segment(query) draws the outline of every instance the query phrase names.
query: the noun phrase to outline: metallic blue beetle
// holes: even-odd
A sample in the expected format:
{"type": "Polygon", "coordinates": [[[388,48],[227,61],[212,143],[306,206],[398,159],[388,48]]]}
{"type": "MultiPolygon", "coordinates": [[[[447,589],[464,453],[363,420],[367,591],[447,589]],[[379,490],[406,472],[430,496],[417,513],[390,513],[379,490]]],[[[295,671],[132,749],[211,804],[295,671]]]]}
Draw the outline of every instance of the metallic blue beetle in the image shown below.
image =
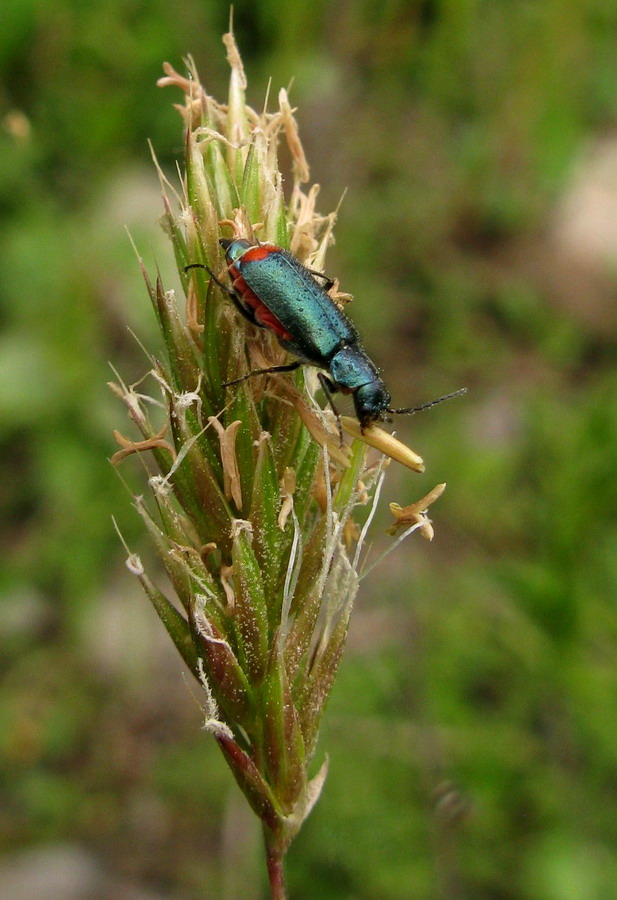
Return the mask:
{"type": "Polygon", "coordinates": [[[412,408],[390,408],[390,394],[376,368],[363,349],[356,329],[327,293],[334,282],[322,274],[307,269],[288,251],[270,243],[253,243],[245,239],[221,239],[220,243],[225,251],[232,288],[227,287],[208,269],[212,278],[230,297],[242,315],[253,324],[274,332],[281,346],[297,358],[292,363],[253,371],[229,384],[235,383],[253,375],[294,370],[306,363],[322,370],[318,376],[331,406],[339,417],[331,395],[340,392],[352,395],[357,417],[363,430],[375,422],[387,418],[386,414],[411,413],[432,406],[443,398],[412,408]],[[323,287],[315,278],[324,279],[323,287]]]}

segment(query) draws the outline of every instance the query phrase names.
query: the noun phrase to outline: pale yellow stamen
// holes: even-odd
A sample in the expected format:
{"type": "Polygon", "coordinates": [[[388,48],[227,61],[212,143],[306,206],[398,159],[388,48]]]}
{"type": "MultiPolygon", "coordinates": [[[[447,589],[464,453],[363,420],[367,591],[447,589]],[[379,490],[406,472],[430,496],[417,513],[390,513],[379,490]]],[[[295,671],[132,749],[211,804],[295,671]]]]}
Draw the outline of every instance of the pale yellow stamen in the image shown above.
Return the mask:
{"type": "Polygon", "coordinates": [[[375,425],[366,426],[363,431],[358,420],[347,416],[341,416],[341,423],[344,430],[353,437],[380,451],[384,454],[413,470],[420,473],[424,472],[423,460],[417,453],[386,431],[375,425]]]}
{"type": "Polygon", "coordinates": [[[398,503],[391,503],[389,509],[395,517],[395,522],[387,531],[391,534],[396,534],[397,530],[406,528],[415,525],[419,525],[419,533],[428,540],[433,540],[434,532],[431,521],[426,514],[429,506],[443,494],[446,484],[440,483],[421,499],[403,508],[398,503]]]}

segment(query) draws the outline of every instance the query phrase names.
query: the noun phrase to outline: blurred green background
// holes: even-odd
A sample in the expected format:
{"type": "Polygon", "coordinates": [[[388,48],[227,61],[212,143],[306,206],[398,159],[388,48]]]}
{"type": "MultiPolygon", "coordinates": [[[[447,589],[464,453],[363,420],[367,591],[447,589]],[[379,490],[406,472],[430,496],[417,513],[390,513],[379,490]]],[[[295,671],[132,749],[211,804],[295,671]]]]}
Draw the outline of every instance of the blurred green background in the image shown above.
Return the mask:
{"type": "MultiPolygon", "coordinates": [[[[343,665],[322,730],[321,750],[330,754],[330,774],[321,800],[290,851],[288,873],[291,897],[375,900],[610,900],[617,897],[617,13],[614,0],[554,0],[507,3],[484,0],[296,0],[235,3],[235,30],[249,78],[249,101],[259,108],[270,75],[275,89],[294,78],[292,98],[325,213],[348,187],[328,268],[356,298],[352,313],[399,406],[418,403],[466,384],[469,396],[397,424],[398,430],[427,460],[426,476],[390,468],[383,499],[409,503],[444,479],[449,489],[432,511],[437,533],[433,545],[413,538],[362,586],[343,665]]],[[[183,147],[176,93],[155,88],[164,58],[179,68],[190,51],[210,92],[224,100],[227,71],[221,39],[229,9],[222,1],[4,0],[0,12],[0,494],[2,506],[0,741],[0,893],[3,898],[264,898],[260,836],[211,739],[200,732],[200,711],[158,621],[126,569],[110,515],[146,560],[149,550],[125,490],[109,464],[114,426],[128,431],[125,413],[106,388],[110,360],[129,382],[146,370],[147,363],[129,330],[156,348],[155,322],[124,227],[128,226],[148,264],[171,277],[172,255],[156,222],[161,209],[147,138],[172,178],[183,147]]],[[[374,538],[383,541],[386,502],[374,538]]]]}

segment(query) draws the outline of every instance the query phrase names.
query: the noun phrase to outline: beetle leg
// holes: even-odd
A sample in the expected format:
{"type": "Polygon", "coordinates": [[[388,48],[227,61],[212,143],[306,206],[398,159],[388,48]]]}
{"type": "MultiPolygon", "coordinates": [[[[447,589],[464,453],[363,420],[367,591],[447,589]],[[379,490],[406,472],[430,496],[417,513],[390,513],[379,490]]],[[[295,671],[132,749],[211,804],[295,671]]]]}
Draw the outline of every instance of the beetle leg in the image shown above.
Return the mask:
{"type": "Polygon", "coordinates": [[[223,384],[223,387],[228,387],[246,380],[251,377],[258,375],[282,372],[287,372],[295,370],[303,364],[299,361],[295,361],[292,363],[278,366],[274,366],[256,370],[253,370],[246,374],[238,378],[223,384]]]}
{"type": "Polygon", "coordinates": [[[183,270],[185,274],[191,269],[200,268],[204,269],[209,273],[210,277],[217,285],[220,288],[231,297],[235,296],[229,287],[222,282],[206,264],[197,263],[186,265],[183,270]]]}
{"type": "Polygon", "coordinates": [[[322,388],[329,404],[336,417],[338,432],[339,432],[340,446],[342,447],[344,442],[342,426],[339,412],[334,402],[333,395],[336,391],[336,388],[333,382],[322,372],[318,372],[317,375],[322,388]]]}
{"type": "Polygon", "coordinates": [[[224,288],[237,309],[246,320],[256,327],[263,328],[264,326],[260,324],[248,310],[242,304],[235,293],[228,289],[224,288]]]}
{"type": "Polygon", "coordinates": [[[237,310],[242,314],[244,318],[252,324],[258,327],[263,327],[256,321],[254,317],[242,304],[233,290],[223,283],[218,278],[207,265],[199,263],[187,265],[184,269],[185,274],[189,269],[198,268],[202,268],[207,271],[211,278],[220,289],[227,294],[234,304],[237,310]]]}
{"type": "Polygon", "coordinates": [[[321,272],[310,269],[306,269],[316,278],[320,278],[324,280],[324,284],[320,286],[327,292],[333,287],[335,283],[335,279],[333,279],[321,272]]]}

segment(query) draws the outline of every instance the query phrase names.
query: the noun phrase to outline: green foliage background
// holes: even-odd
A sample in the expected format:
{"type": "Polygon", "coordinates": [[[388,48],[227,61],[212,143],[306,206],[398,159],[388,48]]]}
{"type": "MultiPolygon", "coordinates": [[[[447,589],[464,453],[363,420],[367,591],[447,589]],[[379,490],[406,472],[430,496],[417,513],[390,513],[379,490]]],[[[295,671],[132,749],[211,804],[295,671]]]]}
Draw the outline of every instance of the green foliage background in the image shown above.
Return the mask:
{"type": "MultiPolygon", "coordinates": [[[[617,478],[616,214],[605,216],[617,179],[617,6],[609,0],[500,3],[484,0],[245,1],[235,6],[235,29],[249,77],[249,100],[260,107],[269,75],[275,89],[295,78],[292,95],[325,212],[348,187],[328,268],[356,298],[352,312],[399,405],[416,404],[467,383],[470,396],[396,425],[428,463],[425,477],[390,469],[385,496],[405,504],[445,479],[449,489],[432,511],[438,533],[433,544],[410,543],[363,585],[345,660],[320,739],[332,762],[324,794],[289,855],[290,896],[379,900],[604,900],[617,895],[617,478]],[[599,210],[593,238],[579,203],[583,184],[599,210]]],[[[221,40],[229,12],[224,2],[4,0],[0,13],[0,471],[1,524],[0,840],[7,865],[32,848],[75,845],[95,858],[110,886],[120,879],[168,897],[264,897],[265,885],[257,836],[213,743],[199,732],[199,714],[154,615],[130,578],[109,517],[114,513],[132,546],[148,554],[122,484],[106,461],[113,451],[112,427],[124,428],[124,415],[105,387],[110,359],[129,382],[147,367],[127,325],[147,344],[155,339],[151,310],[123,227],[127,224],[144,256],[171,279],[171,253],[158,229],[158,186],[146,142],[149,137],[169,174],[182,152],[180,121],[170,104],[179,98],[154,88],[163,58],[177,66],[189,51],[211,93],[223,99],[227,72],[221,40]]]]}

